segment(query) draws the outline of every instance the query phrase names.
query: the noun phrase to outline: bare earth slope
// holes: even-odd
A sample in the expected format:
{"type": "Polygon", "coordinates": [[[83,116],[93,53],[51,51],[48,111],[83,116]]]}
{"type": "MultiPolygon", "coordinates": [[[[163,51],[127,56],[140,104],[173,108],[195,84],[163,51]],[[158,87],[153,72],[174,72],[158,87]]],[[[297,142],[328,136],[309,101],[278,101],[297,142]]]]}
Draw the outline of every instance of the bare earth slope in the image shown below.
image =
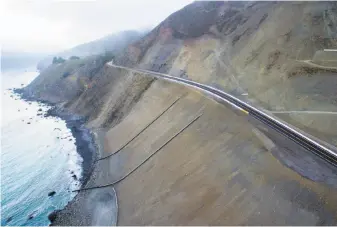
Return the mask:
{"type": "MultiPolygon", "coordinates": [[[[40,99],[51,99],[71,112],[86,116],[89,128],[103,130],[103,157],[113,154],[180,97],[171,108],[127,146],[109,158],[98,161],[92,177],[86,187],[98,186],[110,183],[123,177],[134,170],[131,175],[115,185],[118,204],[117,224],[124,225],[255,225],[333,225],[337,224],[336,170],[290,141],[246,116],[235,112],[231,109],[187,88],[105,65],[90,76],[77,77],[76,81],[85,78],[85,86],[77,93],[58,93],[51,89],[44,89],[40,99]],[[203,115],[180,134],[164,144],[199,114],[203,115]],[[267,146],[263,134],[269,138],[271,146],[267,146]]],[[[317,51],[336,47],[337,4],[333,2],[194,2],[169,17],[143,38],[130,45],[114,60],[115,64],[148,69],[194,80],[220,88],[259,107],[271,110],[305,110],[336,111],[336,72],[304,67],[299,62],[313,59],[317,51]]],[[[58,214],[54,224],[65,225],[81,225],[102,224],[115,218],[101,220],[97,212],[98,202],[96,196],[107,193],[113,201],[112,186],[80,192],[74,201],[58,214]]],[[[332,116],[304,115],[288,114],[281,117],[311,133],[332,143],[337,141],[336,133],[337,119],[332,116]]],[[[53,79],[47,75],[37,79],[26,91],[51,87],[56,88],[53,79]]],[[[56,84],[70,92],[78,83],[65,83],[59,75],[56,84]]]]}
{"type": "MultiPolygon", "coordinates": [[[[143,39],[130,46],[123,58],[119,58],[118,64],[142,68],[188,78],[219,87],[243,99],[269,110],[290,110],[337,111],[337,95],[335,87],[337,74],[335,70],[326,70],[322,67],[315,67],[311,65],[304,65],[301,61],[313,60],[320,63],[327,57],[321,55],[324,49],[337,49],[337,3],[331,2],[196,2],[173,14],[143,39]]],[[[309,130],[326,141],[337,144],[337,136],[334,130],[337,126],[336,116],[297,114],[287,115],[283,114],[279,116],[309,130]]],[[[328,62],[330,67],[337,66],[337,55],[331,55],[328,62]]]]}
{"type": "MultiPolygon", "coordinates": [[[[253,129],[244,117],[236,115],[230,110],[194,92],[185,93],[185,89],[169,85],[158,80],[151,88],[124,121],[106,133],[106,152],[113,152],[117,150],[147,123],[176,98],[183,96],[180,101],[169,111],[121,152],[107,160],[112,168],[108,179],[117,179],[136,166],[147,157],[191,119],[199,113],[203,113],[202,117],[185,131],[166,146],[132,175],[117,185],[116,189],[119,200],[119,225],[241,225],[246,224],[255,225],[268,224],[272,225],[319,224],[336,223],[336,210],[328,208],[322,200],[317,198],[329,197],[329,204],[333,197],[334,189],[306,180],[296,173],[285,167],[267,151],[253,133],[253,129]],[[167,94],[164,98],[156,93],[161,93],[162,86],[171,88],[171,96],[167,94]]],[[[278,152],[284,152],[280,146],[278,152]]],[[[327,178],[333,179],[333,174],[327,178]]]]}
{"type": "MultiPolygon", "coordinates": [[[[337,201],[335,196],[337,184],[336,171],[310,154],[271,131],[266,130],[252,122],[257,127],[276,143],[269,150],[265,149],[264,142],[254,134],[255,129],[247,117],[192,90],[164,81],[156,80],[149,87],[127,115],[116,126],[103,128],[105,132],[102,157],[112,154],[128,142],[174,102],[174,105],[126,147],[109,158],[98,161],[92,177],[86,187],[105,185],[120,179],[133,170],[135,171],[115,186],[118,203],[117,225],[266,225],[313,225],[337,223],[336,209],[337,201]],[[162,148],[164,144],[199,114],[203,114],[198,120],[162,148]],[[290,163],[306,171],[302,175],[291,169],[290,163]]],[[[98,195],[113,191],[113,186],[80,192],[73,203],[69,204],[64,211],[60,211],[53,225],[91,225],[95,219],[92,210],[97,204],[92,198],[98,195]]],[[[94,126],[102,121],[96,119],[88,124],[94,126]]],[[[129,73],[127,76],[136,78],[143,75],[129,73]]],[[[115,76],[118,71],[122,74],[128,73],[124,70],[117,70],[115,76]]]]}
{"type": "MultiPolygon", "coordinates": [[[[143,68],[188,78],[218,87],[243,99],[269,110],[291,110],[337,111],[337,95],[335,87],[337,73],[303,65],[301,61],[313,60],[318,63],[323,49],[336,48],[337,42],[337,4],[333,2],[195,2],[178,11],[170,16],[140,40],[129,45],[121,55],[115,60],[116,64],[143,68]]],[[[305,127],[317,134],[329,134],[321,138],[336,144],[335,134],[331,133],[337,126],[337,120],[335,116],[324,118],[320,115],[314,115],[292,114],[288,116],[283,113],[282,118],[289,119],[300,127],[305,127]]],[[[84,82],[93,86],[97,81],[107,83],[112,83],[109,79],[105,79],[107,71],[102,70],[84,82]]],[[[85,97],[94,97],[97,93],[97,88],[87,92],[85,97]]],[[[32,90],[46,85],[36,83],[32,90]]],[[[46,86],[53,86],[52,78],[46,86]]],[[[103,94],[109,91],[99,88],[103,94]]],[[[88,114],[82,104],[81,110],[88,114]]],[[[74,101],[73,96],[66,99],[74,101]]],[[[97,99],[100,104],[104,101],[97,99]]]]}

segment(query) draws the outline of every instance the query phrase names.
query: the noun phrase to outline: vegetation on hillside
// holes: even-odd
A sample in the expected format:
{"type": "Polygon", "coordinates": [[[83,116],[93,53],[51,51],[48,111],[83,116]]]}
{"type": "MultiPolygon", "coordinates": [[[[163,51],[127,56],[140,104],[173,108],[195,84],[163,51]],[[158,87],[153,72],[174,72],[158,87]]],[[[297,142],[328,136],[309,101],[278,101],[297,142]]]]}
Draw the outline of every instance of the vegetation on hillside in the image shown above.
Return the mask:
{"type": "Polygon", "coordinates": [[[52,63],[53,64],[57,64],[65,62],[66,60],[61,57],[54,57],[52,63]]]}
{"type": "Polygon", "coordinates": [[[72,56],[68,59],[71,60],[79,60],[81,58],[77,56],[72,56]]]}
{"type": "MultiPolygon", "coordinates": [[[[108,51],[115,51],[113,52],[121,51],[129,44],[137,40],[144,35],[144,32],[132,31],[123,31],[113,34],[109,35],[100,39],[95,40],[87,43],[82,44],[70,49],[55,54],[56,56],[61,57],[65,59],[74,60],[70,57],[78,57],[82,58],[95,55],[99,55],[103,54],[108,51]]],[[[48,66],[52,64],[54,55],[50,56],[46,57],[38,62],[37,66],[38,70],[42,70],[47,68],[48,66]]]]}

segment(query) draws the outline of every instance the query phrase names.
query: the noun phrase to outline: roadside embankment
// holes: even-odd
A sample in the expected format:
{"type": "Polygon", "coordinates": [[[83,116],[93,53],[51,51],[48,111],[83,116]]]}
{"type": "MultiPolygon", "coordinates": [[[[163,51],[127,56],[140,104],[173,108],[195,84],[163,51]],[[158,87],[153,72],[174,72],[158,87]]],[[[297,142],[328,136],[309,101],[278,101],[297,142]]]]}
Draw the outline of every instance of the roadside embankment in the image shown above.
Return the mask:
{"type": "MultiPolygon", "coordinates": [[[[106,185],[124,179],[111,186],[82,191],[66,209],[60,212],[54,223],[60,225],[99,224],[103,222],[116,220],[118,225],[240,225],[248,224],[253,225],[267,224],[272,225],[304,225],[337,224],[336,210],[337,200],[335,196],[337,183],[336,171],[302,149],[269,129],[261,130],[276,144],[269,152],[253,131],[256,126],[247,115],[233,112],[230,108],[216,102],[200,93],[180,85],[156,79],[142,93],[120,120],[115,125],[104,128],[101,158],[108,157],[97,162],[92,176],[86,187],[94,187],[106,185]],[[118,209],[118,218],[111,214],[109,221],[99,214],[98,210],[108,208],[112,210],[114,187],[117,193],[118,209]],[[203,115],[185,129],[181,130],[200,114],[203,115]],[[102,204],[104,198],[112,203],[102,204]],[[295,165],[301,171],[293,171],[295,165]]],[[[133,81],[147,76],[136,73],[129,73],[125,70],[115,70],[111,77],[123,75],[133,81]]],[[[92,119],[88,124],[97,128],[103,120],[92,119]]],[[[107,115],[96,115],[102,118],[107,115]]]]}

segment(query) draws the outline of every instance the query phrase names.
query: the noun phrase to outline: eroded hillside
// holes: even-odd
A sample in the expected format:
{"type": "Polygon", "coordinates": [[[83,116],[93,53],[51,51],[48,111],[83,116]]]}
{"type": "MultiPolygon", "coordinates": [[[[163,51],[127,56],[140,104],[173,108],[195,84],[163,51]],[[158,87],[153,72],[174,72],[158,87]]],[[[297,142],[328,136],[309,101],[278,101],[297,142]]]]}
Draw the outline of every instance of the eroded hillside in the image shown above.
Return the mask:
{"type": "MultiPolygon", "coordinates": [[[[286,138],[254,122],[247,116],[243,116],[195,91],[139,73],[135,73],[93,60],[85,63],[66,76],[60,70],[53,76],[51,68],[44,72],[30,85],[25,89],[26,94],[34,94],[37,98],[55,103],[72,113],[79,114],[87,118],[87,125],[94,130],[100,129],[104,141],[100,156],[109,157],[98,162],[87,187],[110,183],[123,177],[131,170],[136,171],[115,186],[119,203],[118,224],[129,225],[173,225],[244,224],[295,225],[336,224],[336,170],[286,138]],[[126,143],[173,102],[172,107],[129,145],[118,151],[126,143]],[[263,141],[255,134],[260,130],[272,141],[273,147],[266,147],[263,141]],[[182,127],[200,114],[200,118],[181,134],[176,135],[182,127]],[[165,141],[177,135],[172,139],[166,146],[165,141]]],[[[337,5],[333,2],[195,2],[170,16],[140,40],[131,44],[113,59],[113,64],[167,73],[174,76],[186,78],[218,87],[258,107],[270,110],[304,110],[337,111],[336,74],[333,68],[335,61],[334,56],[325,55],[324,49],[336,48],[337,5]]],[[[101,221],[92,217],[96,202],[108,191],[111,199],[111,187],[80,192],[76,198],[57,218],[56,224],[92,225],[101,221]]],[[[323,118],[319,115],[305,115],[301,113],[278,116],[331,143],[336,143],[337,115],[330,115],[323,118]]],[[[55,67],[67,67],[63,64],[55,67]]]]}
{"type": "MultiPolygon", "coordinates": [[[[85,187],[94,189],[81,191],[73,202],[67,205],[66,209],[60,212],[53,225],[98,225],[104,218],[96,219],[103,200],[112,203],[116,201],[109,196],[115,187],[118,204],[118,213],[112,216],[118,225],[295,225],[336,224],[336,202],[335,194],[337,185],[336,170],[305,150],[272,132],[252,123],[248,116],[213,100],[194,90],[164,80],[155,80],[150,84],[130,110],[114,127],[108,126],[102,127],[102,119],[106,119],[105,115],[100,115],[88,124],[95,128],[100,127],[101,143],[100,157],[90,181],[85,187]],[[255,135],[260,130],[272,139],[271,146],[266,146],[266,138],[255,135]],[[117,181],[115,185],[99,188],[117,181]]],[[[147,76],[122,69],[115,69],[110,72],[135,82],[147,76]]],[[[110,94],[108,103],[112,109],[119,96],[112,98],[115,94],[110,94]]],[[[116,79],[117,84],[124,80],[116,79]]],[[[118,89],[116,84],[113,88],[118,89]]]]}
{"type": "MultiPolygon", "coordinates": [[[[220,88],[242,99],[269,110],[300,111],[304,110],[337,112],[336,70],[328,70],[316,66],[332,67],[337,64],[335,55],[330,56],[322,55],[324,49],[335,48],[337,44],[337,4],[333,2],[195,2],[174,13],[141,39],[129,45],[124,52],[118,55],[115,60],[116,64],[147,69],[167,73],[174,76],[185,77],[220,88]]],[[[92,118],[100,114],[119,116],[118,110],[126,97],[116,90],[116,76],[110,69],[102,68],[89,77],[83,80],[91,89],[75,89],[78,94],[67,98],[71,103],[77,103],[75,109],[87,116],[92,112],[89,103],[97,107],[92,118]],[[102,106],[106,101],[115,109],[114,113],[108,113],[102,106]],[[115,103],[108,99],[103,98],[111,91],[114,95],[115,103]],[[118,102],[116,98],[117,93],[120,98],[118,102]],[[114,84],[108,88],[106,84],[114,84]]],[[[322,138],[334,143],[335,139],[334,131],[337,125],[336,115],[304,114],[291,113],[293,114],[280,114],[281,117],[318,136],[325,134],[322,138]]],[[[135,101],[142,90],[146,89],[148,82],[133,81],[129,78],[123,78],[124,86],[130,87],[134,83],[144,88],[136,90],[135,101]]],[[[74,87],[67,88],[64,84],[60,89],[64,88],[65,93],[74,87]]],[[[55,82],[52,78],[47,84],[51,86],[55,82]]],[[[61,75],[58,83],[65,84],[61,75]]],[[[40,87],[39,82],[31,88],[40,87]]],[[[104,120],[101,124],[107,124],[109,120],[104,120]]],[[[130,101],[126,105],[134,103],[130,101]]]]}
{"type": "MultiPolygon", "coordinates": [[[[221,88],[244,100],[271,111],[337,111],[336,73],[337,61],[337,53],[325,54],[323,50],[337,48],[337,7],[336,2],[196,2],[173,14],[143,39],[129,46],[127,53],[117,63],[162,72],[181,77],[185,77],[221,88]]],[[[337,125],[336,115],[296,113],[282,113],[280,117],[332,143],[337,144],[335,129],[337,125]]]]}

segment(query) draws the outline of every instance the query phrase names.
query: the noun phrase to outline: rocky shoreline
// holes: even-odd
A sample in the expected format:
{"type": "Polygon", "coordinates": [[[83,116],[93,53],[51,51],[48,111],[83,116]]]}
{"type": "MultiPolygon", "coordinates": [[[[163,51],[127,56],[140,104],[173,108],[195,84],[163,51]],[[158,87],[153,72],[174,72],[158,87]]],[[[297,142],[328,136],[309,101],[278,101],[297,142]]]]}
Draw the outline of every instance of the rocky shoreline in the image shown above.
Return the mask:
{"type": "Polygon", "coordinates": [[[82,166],[83,170],[83,173],[80,181],[83,187],[90,177],[91,173],[92,173],[94,160],[97,158],[97,147],[94,138],[93,134],[85,125],[86,119],[82,117],[68,113],[67,111],[59,107],[55,106],[48,110],[45,116],[53,116],[58,117],[65,121],[67,127],[71,130],[72,134],[76,141],[75,142],[78,154],[83,158],[82,166]]]}
{"type": "MultiPolygon", "coordinates": [[[[13,89],[13,92],[21,96],[21,100],[22,99],[29,102],[32,101],[42,103],[51,107],[44,116],[47,117],[57,117],[65,121],[67,126],[71,131],[72,135],[75,139],[76,151],[83,158],[82,167],[83,174],[79,180],[83,188],[86,185],[94,169],[94,162],[98,155],[98,146],[96,142],[92,131],[85,126],[86,120],[85,118],[74,114],[69,113],[67,110],[62,107],[44,100],[36,99],[25,94],[23,89],[13,89]]],[[[58,213],[64,209],[75,200],[78,194],[67,204],[67,206],[61,210],[56,210],[51,213],[48,217],[51,222],[51,225],[53,225],[53,220],[57,217],[58,213]]]]}
{"type": "MultiPolygon", "coordinates": [[[[89,190],[81,191],[61,210],[54,211],[49,215],[49,219],[52,221],[51,226],[112,226],[117,225],[118,209],[117,195],[115,189],[113,188],[103,188],[99,190],[89,190]]],[[[100,175],[100,171],[108,167],[104,165],[95,165],[89,179],[82,187],[92,185],[99,181],[100,175]]],[[[95,130],[94,134],[98,152],[98,156],[102,153],[103,140],[105,132],[103,130],[95,130]]]]}

